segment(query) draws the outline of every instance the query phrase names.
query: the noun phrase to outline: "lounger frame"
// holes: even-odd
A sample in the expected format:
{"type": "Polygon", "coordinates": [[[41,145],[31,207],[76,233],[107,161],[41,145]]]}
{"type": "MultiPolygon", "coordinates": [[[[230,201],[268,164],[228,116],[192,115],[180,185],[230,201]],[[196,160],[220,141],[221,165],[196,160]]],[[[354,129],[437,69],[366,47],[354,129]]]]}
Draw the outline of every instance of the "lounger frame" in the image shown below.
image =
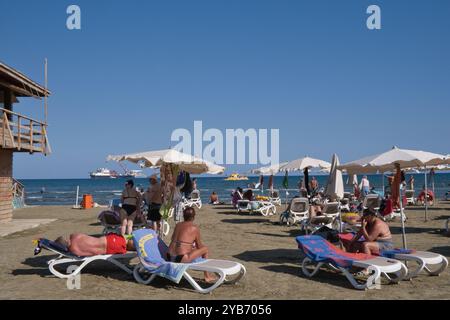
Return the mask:
{"type": "MultiPolygon", "coordinates": [[[[183,276],[196,291],[203,294],[210,293],[224,283],[227,284],[234,284],[241,280],[246,275],[246,269],[242,264],[230,261],[209,259],[205,261],[197,263],[188,264],[188,269],[184,272],[183,276]],[[187,272],[192,271],[211,272],[219,275],[219,279],[215,283],[208,287],[204,288],[187,272]]],[[[151,274],[145,266],[148,264],[140,258],[140,262],[134,269],[133,274],[136,281],[141,284],[147,285],[154,281],[155,278],[159,276],[158,274],[151,274]]]]}
{"type": "Polygon", "coordinates": [[[355,289],[361,290],[376,289],[381,282],[381,277],[384,276],[391,283],[397,283],[404,279],[407,275],[408,271],[405,265],[399,261],[393,259],[379,258],[380,257],[368,260],[361,260],[353,262],[352,268],[353,267],[369,270],[370,275],[365,282],[358,282],[350,271],[346,268],[336,266],[331,263],[315,262],[307,257],[302,260],[301,267],[302,273],[306,276],[310,278],[314,277],[320,270],[324,266],[325,266],[335,271],[338,271],[345,275],[347,279],[355,289]],[[312,272],[307,267],[314,264],[314,268],[312,272]]]}
{"type": "Polygon", "coordinates": [[[449,264],[447,258],[439,254],[430,252],[421,251],[417,251],[410,254],[395,254],[393,258],[400,261],[404,261],[416,263],[417,267],[413,268],[409,263],[408,266],[408,273],[404,280],[410,280],[416,277],[424,271],[431,276],[438,276],[444,271],[445,271],[449,264]]]}

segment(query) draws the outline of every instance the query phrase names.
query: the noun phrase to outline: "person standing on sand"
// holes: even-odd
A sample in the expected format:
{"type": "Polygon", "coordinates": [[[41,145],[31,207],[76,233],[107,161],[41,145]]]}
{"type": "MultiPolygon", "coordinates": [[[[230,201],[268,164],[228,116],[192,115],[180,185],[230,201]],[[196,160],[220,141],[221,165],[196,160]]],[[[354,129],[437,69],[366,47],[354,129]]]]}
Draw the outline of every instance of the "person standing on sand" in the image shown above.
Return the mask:
{"type": "Polygon", "coordinates": [[[123,190],[121,199],[122,207],[120,211],[121,223],[121,233],[124,237],[127,234],[131,234],[133,229],[133,224],[136,217],[140,214],[141,196],[139,192],[134,188],[134,183],[132,180],[128,180],[125,184],[125,189],[123,190]]]}
{"type": "Polygon", "coordinates": [[[152,221],[154,230],[159,230],[161,226],[161,216],[160,211],[162,203],[162,190],[161,185],[158,181],[157,175],[152,175],[149,179],[150,185],[148,189],[144,194],[144,200],[148,207],[148,220],[152,221]]]}
{"type": "Polygon", "coordinates": [[[410,185],[410,190],[414,190],[414,185],[415,179],[413,175],[411,175],[408,181],[409,187],[410,185]]]}
{"type": "MultiPolygon", "coordinates": [[[[194,208],[189,207],[183,210],[184,221],[177,224],[174,230],[167,254],[167,260],[171,262],[182,263],[189,263],[199,258],[208,259],[209,252],[208,248],[202,243],[200,235],[200,229],[193,223],[195,218],[195,212],[194,208]]],[[[204,276],[207,283],[215,282],[217,279],[212,273],[205,272],[204,276]]]]}
{"type": "Polygon", "coordinates": [[[367,176],[365,175],[364,175],[359,186],[359,188],[361,192],[362,197],[364,197],[368,195],[370,191],[370,183],[367,176]]]}
{"type": "Polygon", "coordinates": [[[313,194],[317,193],[318,189],[319,189],[319,185],[316,177],[312,177],[312,181],[311,179],[310,184],[311,191],[313,194]]]}

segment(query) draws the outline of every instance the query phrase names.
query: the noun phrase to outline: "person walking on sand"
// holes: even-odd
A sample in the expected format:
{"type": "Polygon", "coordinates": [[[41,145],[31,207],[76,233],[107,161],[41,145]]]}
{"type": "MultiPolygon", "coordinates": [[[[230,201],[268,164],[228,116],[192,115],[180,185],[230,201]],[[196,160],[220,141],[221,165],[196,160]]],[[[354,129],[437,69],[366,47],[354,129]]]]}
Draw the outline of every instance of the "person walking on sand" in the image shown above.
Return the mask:
{"type": "Polygon", "coordinates": [[[133,225],[134,221],[139,214],[140,216],[140,211],[141,197],[140,193],[134,188],[134,184],[133,180],[129,180],[125,183],[125,187],[122,193],[121,199],[122,207],[120,211],[121,223],[121,233],[124,237],[127,234],[131,234],[133,229],[133,225]]]}
{"type": "Polygon", "coordinates": [[[368,195],[370,191],[370,183],[367,176],[365,175],[364,175],[359,186],[359,188],[361,192],[362,197],[364,197],[368,195]]]}
{"type": "MultiPolygon", "coordinates": [[[[199,258],[208,259],[209,252],[208,248],[202,243],[200,233],[199,227],[194,224],[195,214],[194,208],[189,207],[183,210],[184,221],[177,224],[174,230],[167,254],[167,260],[171,262],[182,263],[189,263],[199,258]]],[[[205,281],[208,283],[214,282],[218,279],[212,274],[205,271],[205,281]]]]}

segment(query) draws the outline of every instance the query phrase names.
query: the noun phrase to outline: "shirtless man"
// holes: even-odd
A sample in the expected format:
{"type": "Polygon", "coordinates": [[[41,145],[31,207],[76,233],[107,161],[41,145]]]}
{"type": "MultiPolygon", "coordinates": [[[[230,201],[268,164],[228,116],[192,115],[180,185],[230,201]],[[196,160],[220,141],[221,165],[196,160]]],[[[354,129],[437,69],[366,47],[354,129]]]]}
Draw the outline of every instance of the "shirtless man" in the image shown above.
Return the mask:
{"type": "MultiPolygon", "coordinates": [[[[184,221],[177,224],[174,230],[167,255],[167,260],[172,262],[183,263],[189,263],[200,257],[207,259],[209,252],[207,247],[202,243],[198,226],[194,225],[195,211],[193,208],[188,207],[183,211],[184,221]]],[[[212,274],[205,272],[205,281],[209,283],[217,281],[217,278],[212,274]]]]}
{"type": "Polygon", "coordinates": [[[126,240],[123,236],[115,234],[109,234],[99,238],[90,236],[83,234],[71,234],[69,240],[67,240],[61,236],[56,239],[55,242],[66,247],[73,254],[77,256],[83,257],[100,255],[119,254],[124,254],[128,251],[136,251],[132,240],[126,240]]]}
{"type": "Polygon", "coordinates": [[[360,231],[355,236],[346,246],[346,249],[351,252],[362,252],[367,254],[378,255],[383,250],[390,250],[394,249],[391,232],[387,223],[376,217],[376,213],[371,210],[367,209],[364,213],[362,218],[360,231]],[[364,242],[358,241],[363,236],[365,240],[364,242]]]}

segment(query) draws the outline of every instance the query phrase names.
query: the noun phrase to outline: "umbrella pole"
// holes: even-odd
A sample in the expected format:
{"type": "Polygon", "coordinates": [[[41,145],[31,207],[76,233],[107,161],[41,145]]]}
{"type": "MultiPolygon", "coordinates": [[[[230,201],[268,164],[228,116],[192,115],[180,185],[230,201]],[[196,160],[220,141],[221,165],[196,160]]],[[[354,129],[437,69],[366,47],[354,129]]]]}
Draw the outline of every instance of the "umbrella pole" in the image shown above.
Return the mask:
{"type": "Polygon", "coordinates": [[[384,177],[385,179],[384,174],[384,172],[382,172],[382,183],[383,197],[385,196],[385,183],[384,179],[385,181],[384,177]]]}
{"type": "Polygon", "coordinates": [[[400,207],[400,216],[402,228],[402,234],[403,248],[406,249],[407,249],[406,239],[406,235],[405,228],[403,203],[401,202],[403,201],[402,196],[402,185],[400,182],[399,187],[400,202],[399,200],[400,207]]]}
{"type": "Polygon", "coordinates": [[[428,197],[427,176],[427,168],[425,165],[424,175],[425,173],[425,193],[424,197],[425,205],[425,222],[429,221],[428,220],[428,197]]]}

